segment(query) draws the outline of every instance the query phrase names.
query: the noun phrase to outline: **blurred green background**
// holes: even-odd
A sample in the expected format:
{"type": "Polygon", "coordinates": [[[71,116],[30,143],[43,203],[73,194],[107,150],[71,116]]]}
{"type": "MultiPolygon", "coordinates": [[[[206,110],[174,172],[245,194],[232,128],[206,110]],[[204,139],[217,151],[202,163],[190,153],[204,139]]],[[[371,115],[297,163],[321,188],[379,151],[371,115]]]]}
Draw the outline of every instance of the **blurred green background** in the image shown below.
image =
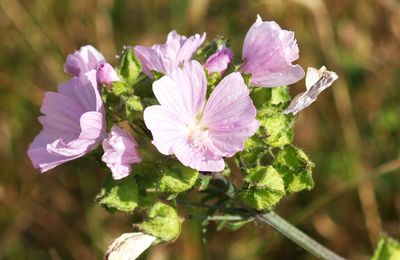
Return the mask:
{"type": "MultiPolygon", "coordinates": [[[[248,1],[208,0],[138,0],[132,1],[114,0],[0,0],[0,136],[0,259],[101,259],[105,250],[114,238],[130,230],[130,217],[123,214],[111,215],[94,203],[94,198],[98,191],[105,173],[94,161],[84,158],[61,166],[43,175],[33,168],[26,154],[27,147],[41,128],[37,120],[44,91],[55,90],[58,83],[67,80],[68,76],[63,72],[63,64],[67,55],[85,44],[92,44],[104,54],[110,63],[115,64],[115,54],[125,45],[149,45],[165,41],[166,35],[173,28],[186,35],[207,31],[209,40],[220,34],[230,38],[235,54],[240,55],[244,35],[259,13],[265,20],[275,20],[285,29],[295,31],[300,50],[300,64],[304,67],[325,65],[339,74],[339,80],[319,97],[318,101],[299,115],[296,124],[296,144],[303,148],[316,163],[314,175],[316,185],[313,190],[288,197],[279,204],[276,211],[329,248],[350,259],[369,259],[380,233],[385,233],[400,239],[400,160],[400,3],[395,0],[263,0],[248,1]]],[[[309,254],[270,228],[260,225],[250,224],[236,232],[208,230],[206,245],[201,242],[201,228],[197,221],[185,221],[182,234],[174,244],[154,246],[142,258],[152,259],[314,259],[309,254]]],[[[292,96],[303,90],[303,81],[291,87],[292,96]]]]}

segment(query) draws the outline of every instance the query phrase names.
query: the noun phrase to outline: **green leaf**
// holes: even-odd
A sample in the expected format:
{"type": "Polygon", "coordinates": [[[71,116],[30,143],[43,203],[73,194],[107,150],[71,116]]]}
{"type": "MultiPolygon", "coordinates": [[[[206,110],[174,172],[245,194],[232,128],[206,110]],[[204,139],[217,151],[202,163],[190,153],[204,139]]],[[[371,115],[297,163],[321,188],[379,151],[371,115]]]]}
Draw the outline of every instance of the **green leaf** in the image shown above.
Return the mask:
{"type": "Polygon", "coordinates": [[[230,222],[226,223],[225,227],[231,231],[235,231],[239,229],[245,225],[253,221],[253,219],[249,218],[250,219],[240,221],[230,222]]]}
{"type": "MultiPolygon", "coordinates": [[[[251,77],[251,74],[247,73],[241,73],[243,79],[245,84],[248,86],[249,86],[251,77]]],[[[237,70],[234,71],[240,70],[239,69],[238,67],[237,70]]],[[[242,65],[237,66],[239,67],[242,65]]]]}
{"type": "Polygon", "coordinates": [[[135,164],[132,165],[132,171],[137,181],[138,185],[140,189],[150,189],[155,190],[158,188],[158,184],[161,177],[160,170],[158,165],[152,162],[148,161],[142,161],[141,163],[135,164]]]}
{"type": "Polygon", "coordinates": [[[221,231],[225,226],[228,222],[227,220],[223,220],[219,222],[217,226],[217,231],[221,231]]]}
{"type": "Polygon", "coordinates": [[[282,86],[280,87],[275,87],[271,89],[271,95],[270,104],[275,105],[284,105],[288,103],[291,99],[288,88],[287,86],[282,86]]]}
{"type": "Polygon", "coordinates": [[[114,180],[110,173],[106,178],[100,193],[97,197],[97,200],[99,204],[107,208],[127,212],[131,212],[137,207],[139,198],[138,197],[138,187],[135,179],[131,176],[126,177],[120,180],[114,180]]]}
{"type": "Polygon", "coordinates": [[[258,189],[255,187],[250,188],[250,189],[240,192],[239,195],[242,201],[247,205],[258,210],[265,210],[270,208],[279,202],[284,195],[284,192],[280,191],[265,189],[258,189]]]}
{"type": "Polygon", "coordinates": [[[167,198],[167,200],[172,201],[170,200],[175,200],[177,198],[178,194],[176,193],[172,194],[170,194],[167,198]]]}
{"type": "Polygon", "coordinates": [[[112,93],[115,97],[119,97],[123,95],[126,95],[133,91],[133,89],[128,85],[125,82],[121,81],[116,81],[114,82],[113,82],[110,88],[112,93]]]}
{"type": "Polygon", "coordinates": [[[182,165],[181,163],[175,161],[169,162],[164,165],[161,170],[162,175],[161,179],[159,183],[159,190],[162,192],[176,193],[180,193],[186,191],[192,187],[195,183],[199,175],[198,171],[182,165]]]}
{"type": "Polygon", "coordinates": [[[136,119],[142,116],[144,108],[140,98],[137,96],[131,96],[125,100],[125,115],[127,119],[131,122],[136,119]]]}
{"type": "Polygon", "coordinates": [[[284,110],[291,99],[287,86],[280,86],[282,87],[266,88],[261,88],[257,87],[251,88],[251,92],[250,95],[253,101],[253,102],[257,109],[270,107],[276,110],[276,112],[281,112],[284,110]]]}
{"type": "Polygon", "coordinates": [[[283,192],[285,191],[284,187],[284,183],[281,174],[272,166],[261,166],[253,168],[247,170],[246,173],[244,180],[245,181],[259,188],[267,188],[271,190],[279,191],[283,192]]]}
{"type": "Polygon", "coordinates": [[[141,72],[141,65],[134,52],[132,47],[127,46],[123,49],[122,54],[119,60],[118,65],[116,69],[117,72],[120,76],[126,83],[129,87],[133,85],[138,79],[141,72]]]}
{"type": "Polygon", "coordinates": [[[155,81],[161,78],[165,75],[164,73],[152,70],[151,72],[153,76],[153,80],[155,81]]]}
{"type": "Polygon", "coordinates": [[[285,185],[285,189],[288,194],[293,193],[301,191],[305,189],[309,190],[313,188],[314,186],[314,182],[312,177],[312,173],[311,169],[306,169],[303,171],[294,173],[290,172],[284,175],[283,178],[285,185]]]}
{"type": "Polygon", "coordinates": [[[252,87],[254,88],[250,88],[250,96],[253,101],[253,103],[257,109],[258,110],[264,106],[270,101],[271,97],[271,90],[272,89],[268,88],[252,87]]]}
{"type": "Polygon", "coordinates": [[[286,115],[282,113],[290,100],[288,89],[285,85],[281,87],[269,88],[252,88],[250,95],[257,109],[257,118],[260,123],[260,127],[256,134],[258,137],[264,138],[263,142],[269,146],[274,147],[280,147],[292,143],[294,135],[293,130],[295,116],[291,115],[286,115]]]}
{"type": "Polygon", "coordinates": [[[397,241],[391,238],[386,236],[382,236],[380,240],[372,258],[370,259],[375,260],[395,260],[400,259],[400,243],[397,241]]]}
{"type": "Polygon", "coordinates": [[[278,163],[287,167],[291,170],[296,170],[300,169],[301,170],[308,167],[310,168],[314,167],[314,164],[302,150],[296,147],[291,145],[287,145],[278,153],[277,157],[277,161],[278,163]]]}
{"type": "Polygon", "coordinates": [[[256,133],[260,136],[264,136],[266,137],[264,141],[267,145],[274,147],[281,147],[288,144],[292,143],[294,135],[293,130],[295,119],[294,115],[287,115],[283,114],[283,110],[286,105],[288,96],[286,96],[287,92],[286,88],[280,87],[282,88],[274,88],[269,92],[270,96],[268,101],[263,104],[257,111],[257,118],[260,123],[260,130],[256,133]]]}
{"type": "Polygon", "coordinates": [[[281,147],[288,144],[292,143],[294,136],[293,130],[294,122],[294,117],[278,113],[277,114],[271,115],[266,116],[259,119],[261,125],[266,129],[268,136],[265,141],[269,145],[272,147],[281,147]]]}
{"type": "Polygon", "coordinates": [[[141,189],[152,190],[159,192],[174,193],[180,193],[188,190],[195,184],[199,174],[198,171],[184,166],[177,161],[171,161],[165,162],[161,165],[159,165],[149,161],[144,161],[140,163],[133,165],[132,170],[135,174],[135,176],[141,189]]]}
{"type": "Polygon", "coordinates": [[[244,178],[244,181],[249,184],[249,188],[245,189],[241,191],[240,196],[244,203],[258,210],[264,210],[269,208],[273,206],[280,201],[285,194],[284,182],[280,173],[272,166],[259,166],[254,168],[248,169],[244,178]]]}
{"type": "Polygon", "coordinates": [[[201,174],[198,179],[199,181],[199,189],[198,187],[199,191],[201,191],[206,190],[212,178],[212,176],[211,175],[207,175],[201,174]]]}
{"type": "MultiPolygon", "coordinates": [[[[264,131],[262,130],[264,129],[259,129],[258,133],[252,136],[245,141],[244,148],[238,155],[238,158],[243,161],[244,161],[245,165],[250,167],[255,166],[260,159],[266,154],[268,153],[268,149],[269,149],[268,145],[265,144],[264,140],[265,139],[261,137],[259,133],[264,131]]],[[[262,128],[264,127],[259,127],[262,128]]]]}
{"type": "Polygon", "coordinates": [[[285,189],[287,193],[291,193],[298,192],[302,190],[306,189],[310,190],[314,186],[314,182],[312,178],[312,169],[314,166],[313,162],[311,162],[307,155],[300,149],[291,145],[287,145],[277,155],[275,168],[281,173],[285,184],[285,189]]]}
{"type": "Polygon", "coordinates": [[[213,41],[207,42],[200,47],[196,52],[195,55],[195,59],[201,62],[205,62],[207,58],[216,52],[220,47],[225,46],[229,46],[229,44],[225,37],[221,36],[214,39],[213,41]]]}
{"type": "Polygon", "coordinates": [[[207,97],[209,97],[212,92],[220,81],[221,81],[221,77],[220,73],[216,72],[212,73],[207,73],[207,97]]]}
{"type": "Polygon", "coordinates": [[[142,112],[143,110],[143,106],[139,97],[135,96],[130,96],[125,102],[127,111],[135,111],[142,112]]]}
{"type": "Polygon", "coordinates": [[[166,242],[175,240],[179,235],[181,231],[181,221],[174,208],[161,202],[156,202],[153,206],[149,211],[146,219],[142,223],[135,225],[142,231],[147,234],[153,235],[162,241],[166,241],[166,242]]]}

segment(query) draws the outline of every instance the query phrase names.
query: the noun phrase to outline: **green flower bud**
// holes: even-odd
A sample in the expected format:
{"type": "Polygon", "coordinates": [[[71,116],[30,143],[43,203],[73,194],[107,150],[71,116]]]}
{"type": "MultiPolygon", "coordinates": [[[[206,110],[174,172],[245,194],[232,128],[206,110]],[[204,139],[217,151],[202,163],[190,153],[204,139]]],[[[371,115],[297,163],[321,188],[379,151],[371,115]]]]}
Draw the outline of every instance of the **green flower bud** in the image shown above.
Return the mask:
{"type": "Polygon", "coordinates": [[[123,50],[117,67],[116,70],[120,77],[124,80],[126,84],[130,87],[139,79],[139,76],[142,70],[141,69],[141,65],[134,52],[132,47],[128,46],[126,46],[123,50]]]}

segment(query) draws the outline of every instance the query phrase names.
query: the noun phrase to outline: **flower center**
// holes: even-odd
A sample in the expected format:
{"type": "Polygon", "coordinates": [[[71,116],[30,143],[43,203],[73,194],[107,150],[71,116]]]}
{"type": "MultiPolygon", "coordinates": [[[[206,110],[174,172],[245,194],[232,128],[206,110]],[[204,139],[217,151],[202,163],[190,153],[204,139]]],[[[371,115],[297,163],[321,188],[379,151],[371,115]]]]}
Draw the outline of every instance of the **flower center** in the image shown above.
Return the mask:
{"type": "Polygon", "coordinates": [[[189,132],[189,139],[193,146],[197,147],[201,147],[205,145],[208,141],[209,140],[208,135],[208,131],[207,127],[204,126],[199,124],[199,122],[188,123],[187,125],[189,132]]]}

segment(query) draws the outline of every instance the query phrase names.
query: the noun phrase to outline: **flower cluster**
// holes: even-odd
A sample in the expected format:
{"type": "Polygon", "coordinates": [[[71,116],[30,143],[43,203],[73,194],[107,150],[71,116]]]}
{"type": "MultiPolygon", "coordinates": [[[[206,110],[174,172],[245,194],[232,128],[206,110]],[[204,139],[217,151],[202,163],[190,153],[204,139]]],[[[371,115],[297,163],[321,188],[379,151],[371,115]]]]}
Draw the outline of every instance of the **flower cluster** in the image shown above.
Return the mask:
{"type": "MultiPolygon", "coordinates": [[[[236,59],[226,40],[222,37],[206,43],[206,33],[186,37],[174,31],[170,32],[165,43],[146,46],[125,47],[115,68],[92,46],[85,46],[67,57],[64,69],[72,78],[67,82],[60,84],[57,92],[46,92],[39,119],[43,129],[29,147],[28,154],[35,168],[45,172],[59,165],[83,156],[94,150],[102,152],[101,159],[110,170],[112,178],[108,178],[98,198],[99,204],[131,213],[137,206],[148,209],[147,219],[136,227],[143,233],[134,233],[121,239],[132,239],[130,245],[142,243],[145,248],[155,241],[172,241],[179,235],[180,221],[174,208],[156,199],[163,193],[172,194],[171,199],[195,186],[200,179],[200,189],[206,189],[207,174],[216,174],[228,170],[226,158],[236,158],[232,162],[245,172],[242,188],[236,194],[245,204],[259,210],[267,209],[275,204],[286,194],[312,187],[311,170],[312,164],[301,150],[291,145],[293,138],[292,129],[294,114],[312,103],[320,92],[331,84],[338,77],[333,72],[312,70],[313,74],[307,82],[307,91],[289,104],[290,98],[284,85],[293,84],[304,77],[304,71],[301,66],[293,64],[299,57],[299,51],[293,32],[284,30],[275,22],[264,22],[259,16],[245,36],[241,58],[236,59]],[[278,155],[266,159],[275,147],[278,155]]],[[[116,255],[111,246],[109,255],[116,255]]]]}

